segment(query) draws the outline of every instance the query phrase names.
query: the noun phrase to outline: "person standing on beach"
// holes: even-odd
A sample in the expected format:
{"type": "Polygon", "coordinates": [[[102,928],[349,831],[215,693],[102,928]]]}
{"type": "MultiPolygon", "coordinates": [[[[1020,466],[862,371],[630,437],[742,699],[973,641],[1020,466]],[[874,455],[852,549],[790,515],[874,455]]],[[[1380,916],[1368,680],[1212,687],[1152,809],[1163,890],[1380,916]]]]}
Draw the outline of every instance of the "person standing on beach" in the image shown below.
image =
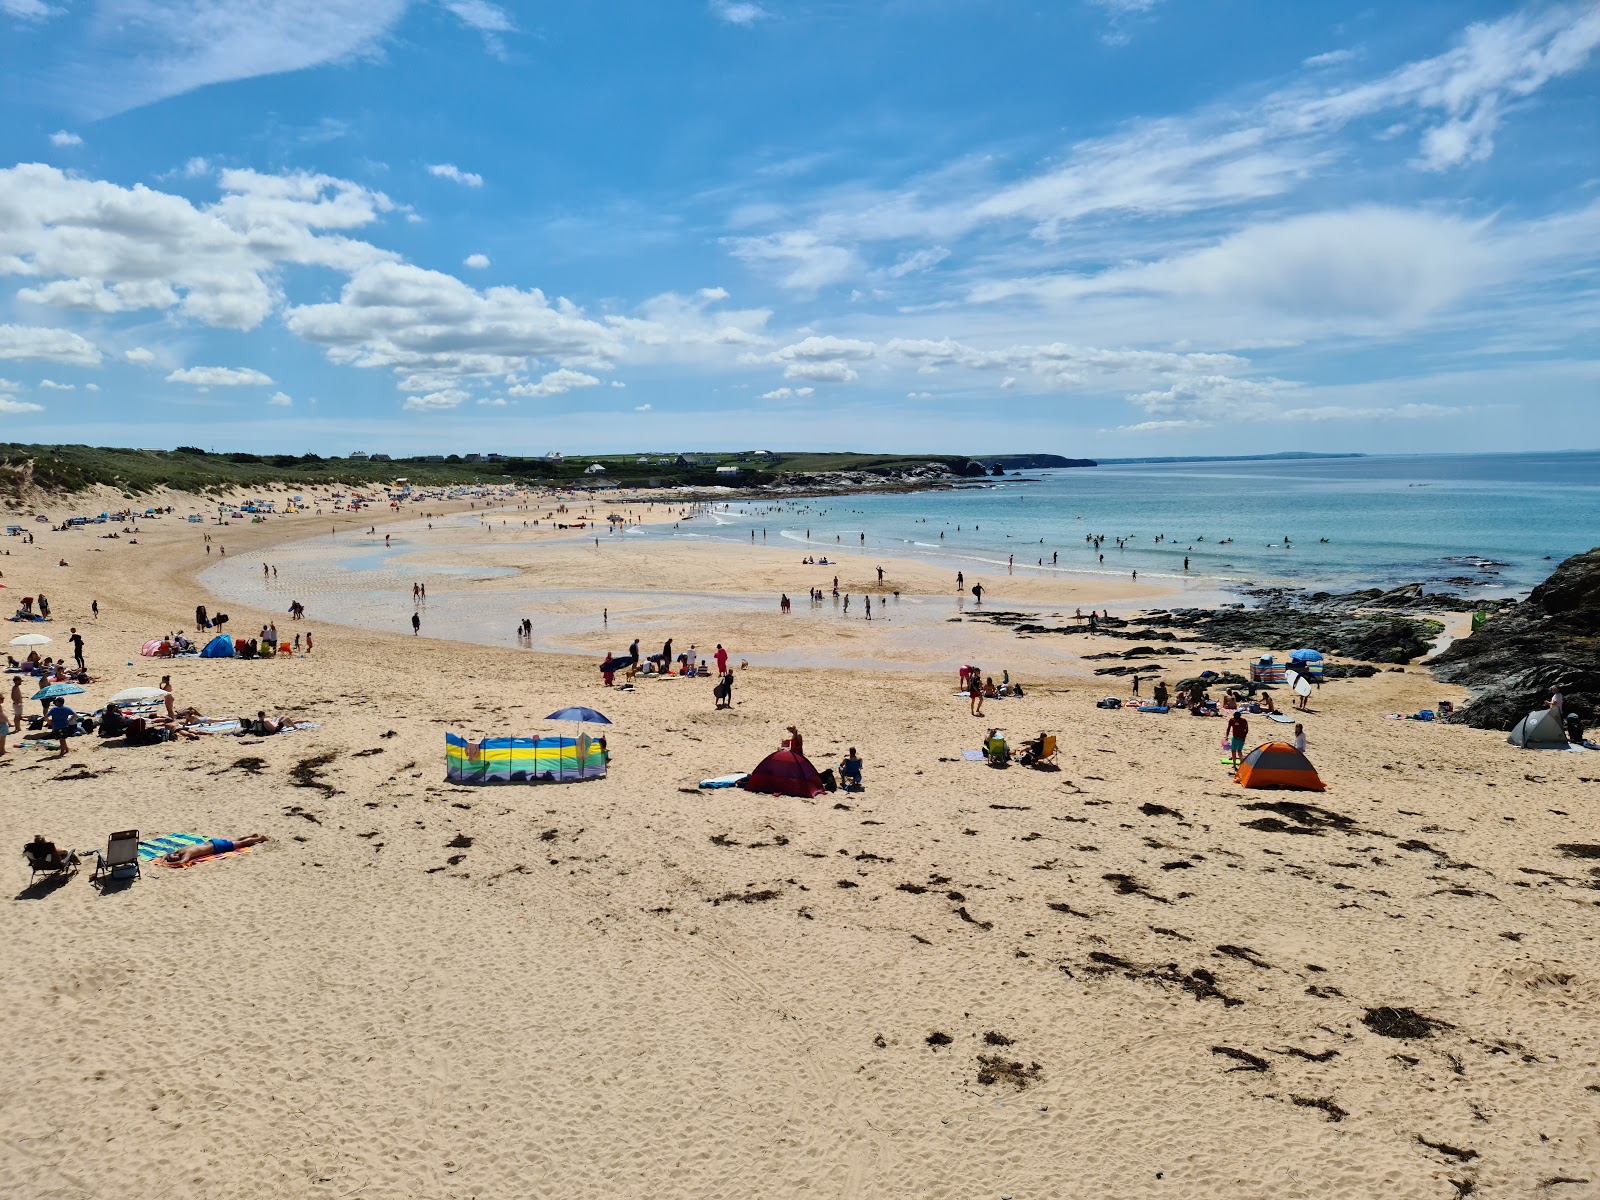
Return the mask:
{"type": "Polygon", "coordinates": [[[1235,767],[1239,765],[1243,757],[1245,741],[1248,735],[1249,725],[1242,712],[1237,711],[1227,724],[1227,730],[1229,737],[1230,756],[1235,767]]]}
{"type": "Polygon", "coordinates": [[[414,636],[418,636],[420,631],[420,614],[414,612],[411,621],[414,636]]]}
{"type": "Polygon", "coordinates": [[[99,611],[99,607],[97,599],[93,599],[91,605],[91,609],[94,620],[98,621],[99,611]]]}
{"type": "Polygon", "coordinates": [[[12,723],[20,732],[22,728],[24,700],[20,676],[15,676],[13,680],[10,696],[12,708],[12,723]]]}
{"type": "Polygon", "coordinates": [[[305,653],[309,656],[313,649],[313,638],[312,633],[308,630],[305,635],[305,653]]]}
{"type": "Polygon", "coordinates": [[[971,589],[977,603],[981,605],[982,601],[982,597],[984,589],[982,583],[975,583],[971,589]]]}
{"type": "Polygon", "coordinates": [[[714,654],[714,658],[717,665],[717,670],[719,675],[726,675],[727,669],[728,653],[722,645],[718,643],[714,654]]]}
{"type": "Polygon", "coordinates": [[[967,679],[967,686],[969,698],[969,709],[972,716],[982,717],[983,692],[980,671],[970,668],[967,679]]]}
{"type": "Polygon", "coordinates": [[[86,671],[86,667],[83,650],[84,640],[75,627],[71,627],[69,641],[73,647],[75,663],[80,671],[86,671]]]}
{"type": "Polygon", "coordinates": [[[958,570],[957,577],[957,591],[960,592],[964,586],[964,573],[958,570]]]}

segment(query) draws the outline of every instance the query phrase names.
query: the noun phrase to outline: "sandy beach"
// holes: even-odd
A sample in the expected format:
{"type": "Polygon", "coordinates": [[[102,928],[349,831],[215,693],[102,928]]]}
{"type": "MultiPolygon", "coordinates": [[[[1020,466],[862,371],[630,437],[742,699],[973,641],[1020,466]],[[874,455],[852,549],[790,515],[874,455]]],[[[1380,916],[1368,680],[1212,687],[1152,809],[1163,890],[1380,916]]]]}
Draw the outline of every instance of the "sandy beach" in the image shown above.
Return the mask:
{"type": "MultiPolygon", "coordinates": [[[[218,718],[284,711],[321,727],[262,739],[219,736],[142,748],[78,738],[66,758],[13,741],[0,766],[12,898],[0,933],[10,1065],[0,1109],[0,1194],[21,1197],[1153,1197],[1600,1196],[1600,976],[1595,968],[1600,754],[1520,752],[1495,732],[1383,718],[1466,696],[1416,666],[1322,686],[1304,721],[1325,794],[1243,790],[1219,758],[1220,722],[1095,708],[1127,685],[1092,676],[1090,635],[1028,637],[974,620],[939,569],[842,551],[839,587],[877,606],[872,623],[804,599],[836,573],[780,549],[519,527],[551,511],[544,501],[393,515],[309,513],[223,527],[181,520],[200,501],[173,495],[175,513],[114,541],[29,523],[36,542],[0,541],[5,597],[49,594],[54,653],[77,627],[95,680],[77,708],[171,672],[178,701],[218,718]],[[445,782],[443,735],[571,732],[541,718],[568,703],[608,714],[609,777],[570,786],[464,788],[445,782]],[[86,852],[126,829],[220,837],[267,833],[267,845],[181,871],[150,864],[130,886],[30,882],[18,848],[35,833],[86,852]],[[867,790],[809,799],[696,789],[701,778],[752,768],[795,724],[819,768],[858,746],[867,790]],[[664,636],[742,661],[731,711],[714,710],[710,679],[641,679],[631,693],[604,689],[595,662],[639,636],[655,652],[664,636]],[[314,630],[314,654],[263,661],[139,658],[143,641],[191,625],[202,602],[244,637],[272,618],[283,636],[314,630]],[[989,728],[1060,735],[1059,771],[996,770],[963,758],[989,728]],[[980,721],[954,693],[961,661],[1026,682],[1026,698],[991,701],[980,721]],[[428,607],[412,605],[410,581],[426,579],[428,607]]],[[[1172,601],[1170,590],[1019,574],[986,579],[985,609],[1130,611],[1172,601]]],[[[1188,663],[1240,671],[1249,654],[1200,648],[1188,663]]],[[[645,501],[624,510],[629,521],[665,521],[674,509],[645,501]]],[[[1252,719],[1252,745],[1292,728],[1252,719]]],[[[55,518],[106,506],[86,500],[47,508],[55,518]]]]}

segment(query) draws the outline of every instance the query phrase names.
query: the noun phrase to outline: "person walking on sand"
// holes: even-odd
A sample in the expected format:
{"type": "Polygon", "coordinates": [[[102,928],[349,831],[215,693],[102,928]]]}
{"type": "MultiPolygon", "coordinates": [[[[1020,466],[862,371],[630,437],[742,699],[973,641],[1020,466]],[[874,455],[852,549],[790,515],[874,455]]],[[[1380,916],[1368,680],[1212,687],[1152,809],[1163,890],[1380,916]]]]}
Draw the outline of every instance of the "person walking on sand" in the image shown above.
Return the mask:
{"type": "Polygon", "coordinates": [[[91,604],[91,608],[93,619],[97,621],[99,614],[99,607],[97,599],[94,599],[91,604]]]}
{"type": "Polygon", "coordinates": [[[981,605],[984,588],[981,583],[975,583],[971,590],[978,604],[981,605]]]}
{"type": "Polygon", "coordinates": [[[982,717],[983,692],[981,674],[978,670],[969,668],[967,679],[967,687],[969,698],[969,709],[972,716],[982,717]]]}
{"type": "Polygon", "coordinates": [[[311,654],[313,647],[313,634],[308,630],[305,635],[305,651],[308,656],[311,654]]]}
{"type": "Polygon", "coordinates": [[[1249,727],[1248,722],[1242,712],[1236,711],[1227,724],[1227,729],[1229,740],[1230,757],[1235,768],[1239,765],[1243,757],[1245,741],[1248,735],[1249,727]]]}
{"type": "Polygon", "coordinates": [[[48,714],[49,729],[58,737],[59,745],[57,757],[65,756],[69,752],[68,740],[78,715],[67,706],[63,698],[56,697],[48,714]]]}
{"type": "Polygon", "coordinates": [[[414,636],[419,636],[421,621],[418,613],[414,612],[411,621],[414,636]]]}
{"type": "Polygon", "coordinates": [[[86,665],[84,655],[84,640],[75,627],[71,627],[69,641],[73,647],[74,658],[76,665],[80,671],[86,671],[86,665]]]}
{"type": "Polygon", "coordinates": [[[964,588],[964,573],[958,570],[957,577],[957,589],[958,593],[964,588]]]}

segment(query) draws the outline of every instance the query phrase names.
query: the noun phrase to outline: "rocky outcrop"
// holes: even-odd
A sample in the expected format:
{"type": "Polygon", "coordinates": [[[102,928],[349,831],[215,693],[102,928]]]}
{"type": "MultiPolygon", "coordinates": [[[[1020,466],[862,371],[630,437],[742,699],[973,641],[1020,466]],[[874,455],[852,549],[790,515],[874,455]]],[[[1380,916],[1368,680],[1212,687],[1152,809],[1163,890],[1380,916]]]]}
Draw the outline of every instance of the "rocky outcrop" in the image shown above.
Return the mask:
{"type": "Polygon", "coordinates": [[[1325,653],[1371,662],[1406,663],[1426,653],[1443,628],[1439,622],[1420,618],[1357,612],[1342,605],[1319,605],[1303,601],[1295,604],[1270,601],[1254,608],[1230,607],[1216,610],[1188,609],[1150,612],[1142,619],[1145,626],[1176,628],[1194,632],[1200,640],[1218,646],[1244,648],[1269,647],[1284,650],[1310,646],[1325,653]]]}
{"type": "Polygon", "coordinates": [[[1567,559],[1522,603],[1496,613],[1469,637],[1456,641],[1432,661],[1437,677],[1470,688],[1474,697],[1456,718],[1479,728],[1507,729],[1532,709],[1542,705],[1553,685],[1561,685],[1569,710],[1580,712],[1590,725],[1600,707],[1600,551],[1599,547],[1567,559]]]}
{"type": "Polygon", "coordinates": [[[822,472],[790,472],[782,474],[774,483],[758,483],[753,486],[763,492],[790,494],[843,493],[877,490],[916,490],[951,486],[964,477],[943,463],[929,462],[920,466],[905,468],[882,468],[852,471],[822,472]]]}

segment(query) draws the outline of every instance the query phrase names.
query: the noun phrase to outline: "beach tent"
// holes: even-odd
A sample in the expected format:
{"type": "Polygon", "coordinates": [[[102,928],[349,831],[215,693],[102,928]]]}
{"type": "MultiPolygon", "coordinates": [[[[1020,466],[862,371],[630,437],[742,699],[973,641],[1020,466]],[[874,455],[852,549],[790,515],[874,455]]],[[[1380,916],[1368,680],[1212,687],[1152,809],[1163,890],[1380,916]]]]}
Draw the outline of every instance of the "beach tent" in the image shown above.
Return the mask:
{"type": "Polygon", "coordinates": [[[563,783],[603,777],[606,773],[606,753],[599,742],[588,737],[486,738],[475,741],[446,733],[447,778],[450,782],[473,784],[504,783],[563,783]]]}
{"type": "Polygon", "coordinates": [[[163,639],[150,639],[140,647],[140,655],[148,657],[157,656],[163,643],[163,639]]]}
{"type": "Polygon", "coordinates": [[[1566,749],[1568,744],[1564,729],[1554,710],[1543,708],[1531,712],[1514,726],[1508,738],[1509,743],[1523,748],[1538,749],[1566,749]]]}
{"type": "Polygon", "coordinates": [[[235,653],[234,645],[230,635],[223,634],[215,637],[201,650],[201,657],[210,658],[216,658],[233,657],[235,653]]]}
{"type": "Polygon", "coordinates": [[[1242,785],[1248,787],[1277,787],[1304,790],[1322,791],[1326,787],[1307,757],[1288,743],[1273,742],[1264,744],[1247,754],[1237,770],[1236,779],[1242,785]]]}
{"type": "Polygon", "coordinates": [[[749,791],[797,796],[811,798],[823,794],[826,790],[817,771],[803,755],[786,750],[779,750],[766,757],[740,785],[749,791]]]}

